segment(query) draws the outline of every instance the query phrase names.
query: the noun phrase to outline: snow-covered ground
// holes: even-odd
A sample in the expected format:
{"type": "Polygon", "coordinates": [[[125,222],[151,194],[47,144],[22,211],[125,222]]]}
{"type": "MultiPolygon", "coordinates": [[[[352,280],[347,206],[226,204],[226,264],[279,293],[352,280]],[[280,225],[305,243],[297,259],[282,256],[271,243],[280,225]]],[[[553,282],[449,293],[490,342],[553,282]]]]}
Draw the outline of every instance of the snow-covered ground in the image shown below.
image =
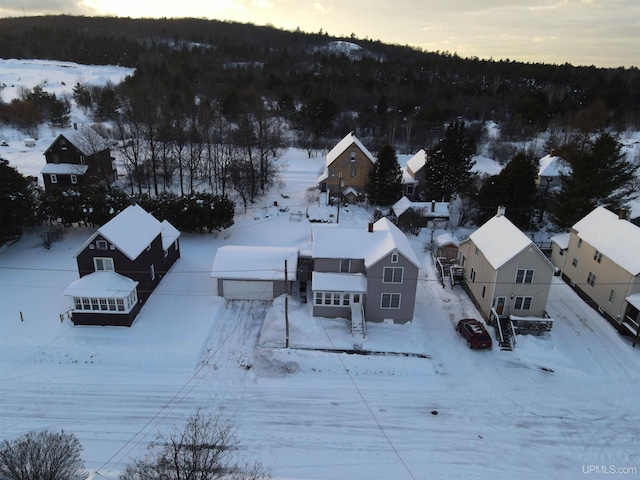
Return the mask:
{"type": "MultiPolygon", "coordinates": [[[[217,248],[223,245],[277,245],[309,249],[312,223],[291,221],[291,212],[306,211],[305,189],[313,184],[325,159],[289,149],[283,160],[287,163],[283,189],[265,197],[261,204],[238,216],[233,227],[217,235],[182,235],[180,258],[141,311],[131,328],[77,327],[59,316],[72,306],[62,292],[78,276],[74,255],[94,229],[73,228],[47,251],[31,233],[0,251],[0,438],[14,438],[31,429],[66,430],[80,439],[87,468],[113,480],[132,459],[140,457],[158,432],[180,424],[199,407],[222,414],[236,423],[244,457],[260,460],[277,479],[563,478],[636,477],[640,468],[640,409],[640,353],[558,278],[553,280],[547,312],[556,320],[552,331],[539,336],[518,336],[515,351],[471,351],[453,328],[458,318],[480,316],[466,294],[460,288],[441,287],[425,247],[431,236],[429,229],[409,239],[422,264],[415,319],[407,325],[369,324],[363,348],[376,353],[368,355],[334,352],[354,346],[346,320],[313,318],[310,303],[289,302],[290,349],[284,348],[285,330],[284,302],[226,302],[217,296],[210,271],[217,248]],[[272,206],[274,201],[290,209],[285,214],[272,206]]],[[[343,228],[365,228],[372,211],[351,205],[339,213],[343,228]]],[[[30,161],[15,153],[9,160],[20,169],[30,161]]],[[[331,209],[312,207],[329,217],[331,209]]]]}

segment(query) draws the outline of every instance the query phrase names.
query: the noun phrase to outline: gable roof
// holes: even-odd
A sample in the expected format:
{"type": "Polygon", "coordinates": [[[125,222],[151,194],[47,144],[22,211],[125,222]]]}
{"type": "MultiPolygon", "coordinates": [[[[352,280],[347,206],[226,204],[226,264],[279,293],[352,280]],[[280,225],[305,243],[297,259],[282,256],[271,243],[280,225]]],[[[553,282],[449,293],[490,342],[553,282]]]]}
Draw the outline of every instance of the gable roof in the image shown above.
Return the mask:
{"type": "Polygon", "coordinates": [[[483,254],[492,267],[496,270],[505,264],[514,257],[528,247],[532,246],[539,250],[537,246],[517,227],[503,215],[493,217],[472,234],[463,243],[471,240],[483,254]]]}
{"type": "Polygon", "coordinates": [[[640,228],[627,220],[621,219],[617,215],[603,207],[597,207],[572,227],[576,231],[579,238],[588,243],[619,266],[628,271],[633,275],[640,275],[640,256],[637,252],[640,245],[640,228]]]}
{"type": "Polygon", "coordinates": [[[419,269],[420,263],[405,234],[386,218],[382,218],[373,224],[373,231],[370,232],[366,229],[315,228],[313,234],[312,257],[317,258],[330,258],[363,259],[367,268],[373,265],[390,253],[395,250],[399,252],[419,269]]]}
{"type": "Polygon", "coordinates": [[[45,156],[53,146],[63,138],[65,139],[81,152],[84,156],[89,156],[95,153],[91,146],[92,145],[100,151],[108,149],[107,141],[101,136],[91,127],[86,127],[80,130],[70,130],[66,132],[60,133],[47,149],[44,151],[45,156]]]}
{"type": "Polygon", "coordinates": [[[413,178],[415,175],[420,169],[424,167],[427,157],[426,151],[424,149],[420,149],[413,157],[411,157],[408,161],[406,166],[408,171],[413,178]]]}
{"type": "Polygon", "coordinates": [[[549,154],[539,160],[539,166],[538,175],[541,177],[545,176],[552,177],[557,177],[561,174],[566,175],[570,173],[571,169],[568,163],[562,158],[556,155],[549,154]]]}
{"type": "Polygon", "coordinates": [[[354,132],[350,132],[327,154],[326,159],[326,166],[328,167],[333,161],[353,144],[354,144],[370,159],[372,163],[377,162],[375,158],[353,133],[354,132]]]}
{"type": "Polygon", "coordinates": [[[293,247],[227,246],[223,246],[218,249],[212,266],[211,277],[220,278],[248,279],[257,280],[286,280],[296,280],[298,249],[293,247]],[[284,269],[286,259],[287,269],[286,276],[284,269]]]}
{"type": "Polygon", "coordinates": [[[409,209],[412,209],[417,212],[423,217],[450,217],[449,206],[449,202],[414,202],[410,200],[405,196],[404,196],[391,207],[393,211],[398,218],[409,209]]]}
{"type": "Polygon", "coordinates": [[[131,205],[96,231],[84,244],[76,256],[81,252],[99,235],[114,245],[131,260],[135,260],[152,242],[158,235],[163,234],[163,248],[165,248],[165,241],[164,234],[167,233],[167,248],[181,233],[166,220],[162,223],[138,205],[131,205]]]}

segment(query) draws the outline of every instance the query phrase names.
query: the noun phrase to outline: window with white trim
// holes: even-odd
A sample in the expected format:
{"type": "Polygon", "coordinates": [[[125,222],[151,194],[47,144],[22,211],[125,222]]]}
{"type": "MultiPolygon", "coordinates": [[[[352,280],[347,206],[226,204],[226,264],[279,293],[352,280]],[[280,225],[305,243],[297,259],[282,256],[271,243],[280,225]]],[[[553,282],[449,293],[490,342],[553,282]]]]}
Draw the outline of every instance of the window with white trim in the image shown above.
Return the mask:
{"type": "Polygon", "coordinates": [[[108,244],[106,240],[97,240],[96,243],[96,248],[99,250],[107,250],[108,248],[108,244]]]}
{"type": "Polygon", "coordinates": [[[80,311],[120,311],[122,312],[131,310],[137,304],[137,292],[134,290],[125,298],[93,297],[74,297],[74,302],[75,310],[80,311]]]}
{"type": "Polygon", "coordinates": [[[391,263],[398,263],[399,259],[399,256],[398,252],[393,252],[391,256],[391,263]]]}
{"type": "Polygon", "coordinates": [[[401,302],[401,293],[382,293],[381,298],[380,309],[399,309],[401,302]]]}
{"type": "Polygon", "coordinates": [[[50,181],[53,185],[54,184],[58,183],[57,175],[55,174],[50,174],[50,181]]]}
{"type": "Polygon", "coordinates": [[[383,267],[383,283],[403,283],[403,273],[404,267],[383,267]]]}
{"type": "Polygon", "coordinates": [[[72,184],[76,184],[78,183],[77,180],[77,175],[73,174],[71,176],[70,174],[70,179],[72,184]]]}
{"type": "Polygon", "coordinates": [[[518,269],[516,274],[515,283],[527,283],[529,284],[533,282],[534,273],[534,269],[518,269]]]}
{"type": "MultiPolygon", "coordinates": [[[[341,306],[349,306],[351,302],[351,293],[341,292],[315,291],[314,305],[333,306],[338,307],[341,306]]],[[[355,294],[354,295],[354,299],[358,295],[358,299],[360,294],[355,294]]]]}
{"type": "Polygon", "coordinates": [[[609,303],[613,303],[616,297],[616,293],[615,290],[612,289],[610,292],[608,300],[609,303]]]}
{"type": "Polygon", "coordinates": [[[514,310],[530,310],[532,301],[532,297],[525,297],[521,296],[523,297],[516,297],[515,299],[514,306],[514,310]]]}
{"type": "Polygon", "coordinates": [[[109,257],[94,257],[94,265],[95,271],[115,271],[113,258],[109,257]]]}

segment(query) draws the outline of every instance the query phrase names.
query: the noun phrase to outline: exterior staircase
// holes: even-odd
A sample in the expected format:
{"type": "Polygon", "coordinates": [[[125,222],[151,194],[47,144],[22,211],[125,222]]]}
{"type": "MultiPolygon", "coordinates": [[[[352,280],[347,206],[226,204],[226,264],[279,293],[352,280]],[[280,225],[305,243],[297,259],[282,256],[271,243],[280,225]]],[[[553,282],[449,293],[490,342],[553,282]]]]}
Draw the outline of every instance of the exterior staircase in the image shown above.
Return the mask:
{"type": "Polygon", "coordinates": [[[492,308],[490,318],[490,323],[495,327],[497,340],[501,350],[506,351],[511,351],[515,348],[516,342],[516,336],[515,329],[511,321],[508,317],[502,317],[498,315],[496,311],[492,308]]]}
{"type": "Polygon", "coordinates": [[[351,303],[351,333],[354,338],[354,349],[358,349],[362,348],[361,340],[365,339],[365,325],[364,310],[362,304],[356,303],[351,303]]]}

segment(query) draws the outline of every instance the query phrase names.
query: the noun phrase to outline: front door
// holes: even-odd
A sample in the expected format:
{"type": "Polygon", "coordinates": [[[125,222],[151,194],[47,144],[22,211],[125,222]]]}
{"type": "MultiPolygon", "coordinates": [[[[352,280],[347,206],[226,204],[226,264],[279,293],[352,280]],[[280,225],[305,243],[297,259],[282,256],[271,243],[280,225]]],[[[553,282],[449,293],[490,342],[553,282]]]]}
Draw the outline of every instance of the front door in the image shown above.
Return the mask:
{"type": "Polygon", "coordinates": [[[502,296],[494,298],[494,308],[499,316],[503,316],[504,309],[506,302],[506,297],[502,296]]]}

